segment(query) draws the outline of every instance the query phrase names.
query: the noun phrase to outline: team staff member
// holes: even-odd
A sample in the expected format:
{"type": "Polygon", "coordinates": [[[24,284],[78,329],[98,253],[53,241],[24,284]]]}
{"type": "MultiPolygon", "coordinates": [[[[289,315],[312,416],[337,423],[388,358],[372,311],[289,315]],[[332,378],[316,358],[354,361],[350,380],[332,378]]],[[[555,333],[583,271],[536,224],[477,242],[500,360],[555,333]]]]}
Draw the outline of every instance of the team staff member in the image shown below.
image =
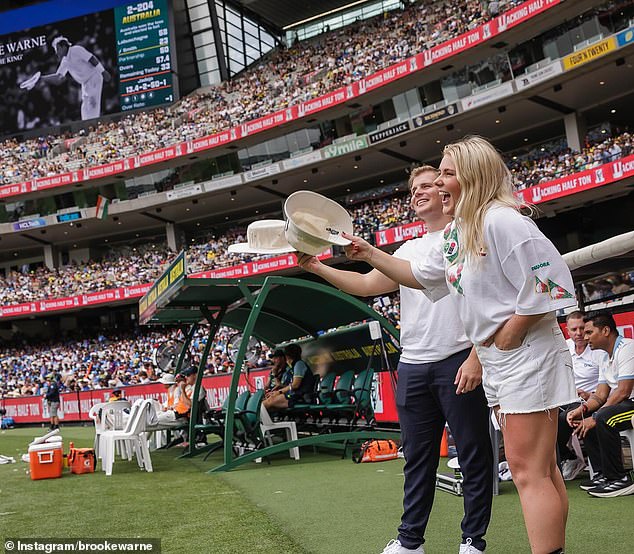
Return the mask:
{"type": "Polygon", "coordinates": [[[268,397],[280,389],[290,384],[292,377],[290,369],[287,364],[285,352],[279,348],[273,351],[270,357],[272,365],[269,377],[269,381],[265,389],[266,395],[268,397]]]}
{"type": "Polygon", "coordinates": [[[58,414],[60,403],[60,396],[59,387],[55,373],[49,373],[46,378],[48,382],[47,390],[45,396],[48,405],[50,420],[50,429],[52,430],[59,429],[59,418],[58,414]]]}
{"type": "Polygon", "coordinates": [[[81,45],[72,45],[66,37],[58,36],[52,42],[52,47],[55,51],[60,61],[57,71],[49,75],[44,75],[40,78],[40,82],[61,85],[68,73],[75,81],[81,85],[81,120],[87,120],[97,118],[101,115],[101,99],[104,80],[109,83],[111,75],[94,55],[81,45]]]}
{"type": "MultiPolygon", "coordinates": [[[[587,400],[597,387],[599,375],[599,364],[603,362],[607,355],[605,351],[591,349],[584,334],[584,314],[578,310],[567,315],[566,320],[567,330],[570,338],[566,341],[571,354],[577,395],[583,400],[587,400]]],[[[567,421],[567,412],[579,407],[579,401],[570,406],[561,406],[558,418],[558,429],[557,440],[562,472],[564,480],[573,480],[587,465],[583,459],[578,459],[575,453],[569,449],[567,445],[573,431],[567,421]]]]}
{"type": "Polygon", "coordinates": [[[613,497],[634,494],[634,484],[628,472],[624,470],[621,450],[620,431],[632,429],[632,418],[634,414],[634,341],[620,336],[615,322],[611,314],[596,314],[585,318],[585,335],[592,349],[603,349],[610,357],[599,366],[599,383],[595,393],[590,396],[586,403],[568,414],[568,421],[578,435],[583,437],[593,469],[597,472],[593,479],[581,485],[589,494],[599,497],[613,497]]]}
{"type": "Polygon", "coordinates": [[[266,397],[263,403],[266,409],[270,411],[282,410],[292,408],[297,403],[311,403],[314,399],[315,378],[310,368],[301,358],[302,351],[300,346],[295,343],[287,345],[284,349],[287,364],[290,368],[287,379],[291,382],[266,397]]]}
{"type": "MultiPolygon", "coordinates": [[[[441,437],[447,421],[455,438],[460,464],[464,477],[464,514],[460,552],[476,554],[485,550],[484,536],[490,519],[493,476],[492,450],[488,434],[488,411],[481,383],[481,367],[450,300],[446,298],[434,304],[419,290],[401,286],[401,355],[398,367],[398,381],[396,397],[405,460],[403,513],[397,539],[390,541],[383,552],[391,554],[423,553],[424,536],[433,503],[441,437]]],[[[419,219],[425,222],[428,233],[421,238],[407,241],[394,253],[394,257],[411,261],[425,257],[432,247],[442,240],[442,231],[451,218],[443,213],[440,198],[434,185],[438,172],[433,166],[423,166],[412,170],[409,181],[411,196],[410,205],[419,219]]],[[[324,265],[315,257],[301,254],[298,261],[304,269],[320,276],[345,292],[360,296],[374,296],[398,290],[399,284],[376,269],[364,274],[340,270],[324,265]]]]}
{"type": "Polygon", "coordinates": [[[531,219],[520,214],[518,202],[513,193],[512,178],[500,155],[489,142],[479,137],[468,137],[445,147],[436,184],[440,193],[444,213],[455,218],[443,233],[443,243],[434,248],[427,257],[412,263],[397,260],[357,237],[350,237],[353,243],[346,248],[349,257],[368,261],[376,268],[403,285],[422,289],[434,301],[449,294],[483,365],[483,384],[489,404],[498,414],[504,436],[505,452],[519,494],[532,552],[536,554],[563,553],[568,506],[566,490],[556,460],[557,415],[559,406],[572,403],[576,398],[570,354],[555,316],[556,310],[576,305],[571,274],[561,256],[531,219]]]}

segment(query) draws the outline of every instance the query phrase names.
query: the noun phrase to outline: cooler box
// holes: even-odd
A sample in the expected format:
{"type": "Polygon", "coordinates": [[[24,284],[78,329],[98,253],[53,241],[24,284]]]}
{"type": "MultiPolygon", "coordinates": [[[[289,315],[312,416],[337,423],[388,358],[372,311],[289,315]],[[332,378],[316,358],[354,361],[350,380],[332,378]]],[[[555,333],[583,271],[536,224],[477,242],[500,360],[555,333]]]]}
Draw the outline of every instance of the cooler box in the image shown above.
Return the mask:
{"type": "Polygon", "coordinates": [[[93,448],[71,448],[68,457],[68,463],[71,473],[77,474],[90,473],[94,473],[95,469],[95,453],[93,448]]]}
{"type": "Polygon", "coordinates": [[[62,477],[63,461],[62,442],[51,443],[33,444],[29,446],[30,475],[32,480],[55,478],[62,477]]]}

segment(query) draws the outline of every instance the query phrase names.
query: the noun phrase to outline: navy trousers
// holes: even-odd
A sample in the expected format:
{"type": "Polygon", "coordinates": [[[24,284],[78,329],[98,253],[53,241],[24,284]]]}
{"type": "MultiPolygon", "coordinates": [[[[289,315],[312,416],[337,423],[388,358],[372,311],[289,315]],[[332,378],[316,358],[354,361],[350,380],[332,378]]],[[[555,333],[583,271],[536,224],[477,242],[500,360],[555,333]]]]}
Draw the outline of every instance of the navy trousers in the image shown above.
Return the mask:
{"type": "Polygon", "coordinates": [[[463,542],[468,538],[472,539],[473,546],[484,552],[486,545],[484,538],[490,519],[492,502],[493,468],[492,448],[489,433],[489,412],[482,386],[466,394],[457,395],[454,381],[458,370],[469,354],[469,350],[465,350],[438,362],[422,364],[399,363],[396,400],[405,460],[403,513],[398,538],[404,547],[414,549],[424,543],[424,536],[435,494],[435,483],[440,451],[440,442],[446,421],[455,440],[461,470],[463,474],[464,514],[461,526],[463,542]]]}

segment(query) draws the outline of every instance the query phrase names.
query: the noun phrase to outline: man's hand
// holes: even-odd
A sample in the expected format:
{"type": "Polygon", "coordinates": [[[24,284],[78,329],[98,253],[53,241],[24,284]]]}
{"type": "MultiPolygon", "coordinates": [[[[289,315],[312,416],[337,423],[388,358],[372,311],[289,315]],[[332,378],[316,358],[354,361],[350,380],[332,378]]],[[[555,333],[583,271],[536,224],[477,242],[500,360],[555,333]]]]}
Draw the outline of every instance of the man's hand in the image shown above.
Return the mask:
{"type": "Polygon", "coordinates": [[[590,430],[596,427],[596,420],[591,417],[583,419],[580,423],[577,423],[574,433],[580,438],[585,438],[589,430],[590,430]]]}
{"type": "Polygon", "coordinates": [[[346,233],[342,233],[343,238],[345,238],[351,241],[350,245],[344,247],[345,252],[348,259],[359,261],[368,261],[371,259],[374,248],[366,241],[360,237],[349,235],[346,233]]]}
{"type": "Polygon", "coordinates": [[[591,393],[580,389],[578,389],[577,392],[578,396],[581,398],[585,401],[587,401],[590,396],[591,393]]]}
{"type": "Polygon", "coordinates": [[[472,352],[459,368],[454,382],[457,386],[456,390],[456,394],[461,394],[470,392],[482,383],[482,366],[474,350],[472,352]]]}
{"type": "Polygon", "coordinates": [[[578,425],[583,417],[583,409],[581,405],[573,410],[572,410],[567,413],[566,418],[569,426],[574,428],[578,425]]]}
{"type": "Polygon", "coordinates": [[[298,252],[296,255],[298,265],[306,271],[311,273],[315,273],[318,267],[321,263],[316,257],[308,254],[298,252]]]}

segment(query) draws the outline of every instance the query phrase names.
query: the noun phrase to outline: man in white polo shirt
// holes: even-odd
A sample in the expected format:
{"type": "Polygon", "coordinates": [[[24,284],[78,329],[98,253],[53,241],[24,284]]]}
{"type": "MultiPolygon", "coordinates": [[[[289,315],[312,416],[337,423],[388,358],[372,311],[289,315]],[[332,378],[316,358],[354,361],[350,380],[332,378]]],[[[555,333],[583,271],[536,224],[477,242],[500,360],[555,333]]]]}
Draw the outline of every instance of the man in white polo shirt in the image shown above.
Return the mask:
{"type": "Polygon", "coordinates": [[[590,495],[600,497],[613,497],[634,494],[634,482],[624,468],[621,449],[620,431],[632,429],[632,417],[634,413],[634,341],[620,336],[614,319],[610,314],[602,313],[585,317],[585,335],[592,349],[605,350],[610,357],[599,366],[599,381],[596,391],[579,407],[568,413],[568,422],[578,435],[584,439],[592,466],[596,473],[593,478],[581,484],[581,488],[587,491],[590,495]]]}
{"type": "MultiPolygon", "coordinates": [[[[570,338],[566,341],[570,350],[577,393],[582,400],[587,401],[590,396],[597,389],[599,374],[599,365],[607,359],[607,353],[602,350],[592,350],[589,345],[584,335],[584,314],[579,311],[574,311],[567,316],[566,321],[567,328],[570,338]]],[[[568,424],[566,415],[570,411],[578,407],[578,403],[560,407],[557,441],[562,473],[565,480],[573,480],[586,466],[585,461],[576,457],[576,453],[567,446],[572,434],[572,429],[568,424]]]]}

